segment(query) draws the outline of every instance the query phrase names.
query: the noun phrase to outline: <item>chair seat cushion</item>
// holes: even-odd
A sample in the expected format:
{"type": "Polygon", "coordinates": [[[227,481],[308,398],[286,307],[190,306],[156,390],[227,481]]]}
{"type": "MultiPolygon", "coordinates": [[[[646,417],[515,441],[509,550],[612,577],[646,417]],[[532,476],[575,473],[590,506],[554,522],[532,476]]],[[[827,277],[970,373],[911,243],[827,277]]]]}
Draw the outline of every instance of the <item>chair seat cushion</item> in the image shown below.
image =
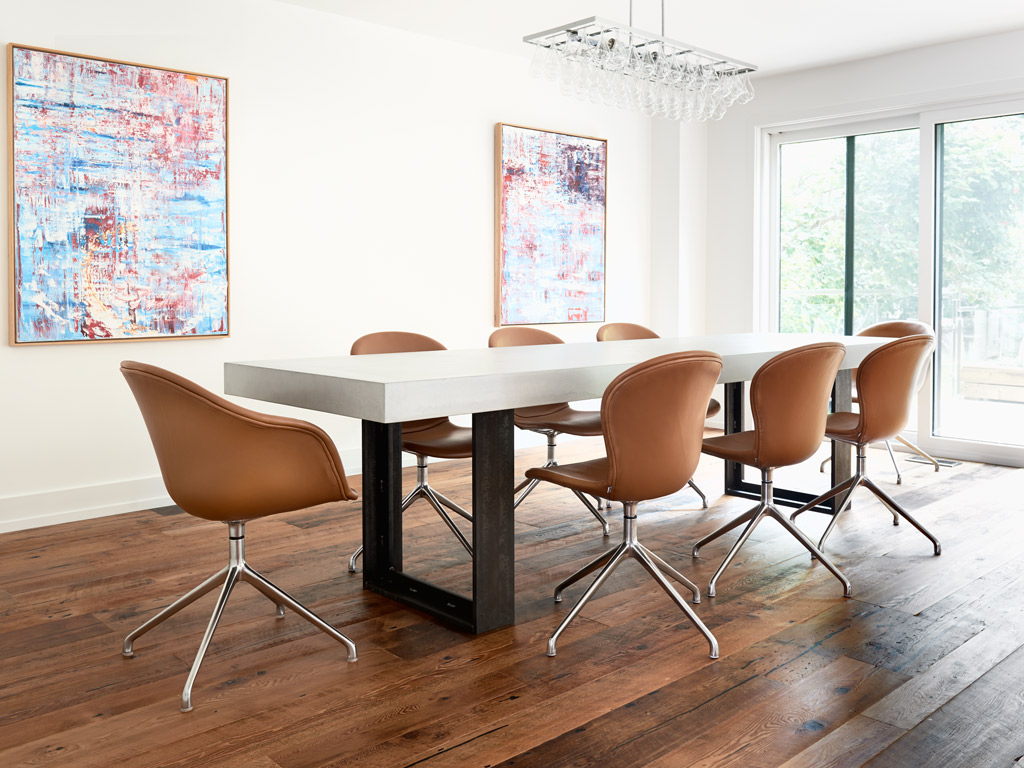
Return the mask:
{"type": "Polygon", "coordinates": [[[858,442],[860,431],[860,414],[851,412],[840,412],[828,415],[826,423],[825,437],[829,439],[854,443],[858,442]]]}
{"type": "Polygon", "coordinates": [[[403,433],[402,440],[402,449],[409,452],[442,459],[467,458],[472,457],[472,429],[455,425],[450,421],[446,419],[439,424],[407,435],[403,433]]]}
{"type": "Polygon", "coordinates": [[[721,406],[720,402],[713,398],[709,402],[706,414],[706,418],[710,418],[718,414],[721,410],[721,406]]]}
{"type": "Polygon", "coordinates": [[[607,457],[564,465],[528,469],[525,474],[527,478],[545,481],[606,499],[609,490],[608,485],[608,473],[609,465],[607,457]]]}
{"type": "Polygon", "coordinates": [[[745,431],[726,435],[704,438],[702,446],[702,452],[720,458],[738,462],[756,467],[754,447],[754,431],[745,431]]]}
{"type": "Polygon", "coordinates": [[[602,435],[601,416],[600,411],[586,411],[576,410],[566,405],[556,411],[543,415],[525,415],[517,408],[514,417],[515,425],[522,429],[535,431],[542,430],[550,430],[555,432],[581,436],[598,436],[602,435]]]}

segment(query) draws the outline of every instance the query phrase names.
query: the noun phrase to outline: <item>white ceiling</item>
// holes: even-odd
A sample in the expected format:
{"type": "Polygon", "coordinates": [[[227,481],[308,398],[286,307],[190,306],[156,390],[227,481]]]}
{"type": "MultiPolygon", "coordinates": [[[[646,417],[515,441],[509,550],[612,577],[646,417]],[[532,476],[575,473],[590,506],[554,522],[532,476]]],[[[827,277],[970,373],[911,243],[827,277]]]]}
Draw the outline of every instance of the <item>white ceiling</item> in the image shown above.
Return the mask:
{"type": "MultiPolygon", "coordinates": [[[[762,75],[846,61],[958,39],[1024,28],[1024,2],[1018,0],[859,0],[852,2],[825,0],[665,0],[665,36],[759,65],[762,75]]],[[[285,2],[502,52],[528,56],[531,48],[521,42],[522,36],[595,15],[627,24],[629,16],[629,0],[441,0],[280,0],[285,2]]],[[[661,4],[655,0],[634,0],[634,26],[658,33],[661,25],[661,4]]]]}

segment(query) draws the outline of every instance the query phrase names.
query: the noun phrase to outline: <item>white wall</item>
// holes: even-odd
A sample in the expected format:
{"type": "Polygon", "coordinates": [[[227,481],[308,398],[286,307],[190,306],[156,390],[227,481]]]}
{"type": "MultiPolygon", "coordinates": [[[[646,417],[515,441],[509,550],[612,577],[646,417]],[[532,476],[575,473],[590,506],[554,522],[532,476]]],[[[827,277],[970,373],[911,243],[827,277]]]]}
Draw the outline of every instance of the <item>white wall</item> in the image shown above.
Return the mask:
{"type": "MultiPolygon", "coordinates": [[[[529,78],[528,59],[499,55],[268,0],[177,0],[171,5],[133,0],[0,0],[2,41],[226,76],[230,79],[230,229],[231,339],[62,345],[28,348],[0,346],[0,531],[167,503],[144,426],[116,365],[123,358],[137,359],[173,369],[215,391],[221,391],[223,361],[346,353],[352,339],[374,330],[409,329],[437,337],[452,348],[483,346],[493,327],[493,124],[507,122],[609,139],[607,318],[650,323],[651,128],[649,119],[561,97],[555,85],[529,78]]],[[[350,472],[358,469],[358,424],[345,418],[291,411],[322,424],[336,439],[350,472]]],[[[567,340],[592,340],[595,325],[552,327],[567,340]]],[[[7,230],[8,204],[5,184],[0,226],[7,230]]],[[[0,289],[5,297],[9,288],[5,271],[0,289]]],[[[248,403],[256,407],[288,413],[286,409],[248,403]]],[[[0,337],[9,335],[5,312],[0,337]]],[[[0,138],[8,146],[6,120],[0,138]]],[[[9,174],[4,152],[2,176],[9,174]]]]}
{"type": "Polygon", "coordinates": [[[755,80],[756,96],[750,104],[733,108],[722,121],[709,127],[708,152],[708,176],[707,293],[716,299],[707,305],[707,333],[758,331],[766,310],[761,304],[760,280],[768,265],[759,227],[761,148],[761,128],[835,119],[875,118],[946,103],[1024,93],[1024,30],[934,46],[855,62],[755,80]]]}

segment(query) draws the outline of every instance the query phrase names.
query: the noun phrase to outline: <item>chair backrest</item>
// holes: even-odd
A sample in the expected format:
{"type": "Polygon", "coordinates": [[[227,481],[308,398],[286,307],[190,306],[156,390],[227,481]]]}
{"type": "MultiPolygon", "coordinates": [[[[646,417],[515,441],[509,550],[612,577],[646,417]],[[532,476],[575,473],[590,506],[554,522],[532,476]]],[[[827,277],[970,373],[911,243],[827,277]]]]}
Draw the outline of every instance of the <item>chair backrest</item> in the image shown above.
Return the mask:
{"type": "Polygon", "coordinates": [[[609,499],[620,501],[642,501],[675,493],[691,479],[700,457],[705,417],[709,400],[722,368],[722,357],[712,352],[690,351],[660,356],[630,368],[614,379],[604,391],[601,410],[603,429],[609,465],[609,499]]]}
{"type": "Polygon", "coordinates": [[[802,462],[814,454],[822,442],[830,397],[835,378],[845,354],[845,348],[841,343],[828,342],[809,345],[781,353],[760,367],[750,383],[750,401],[755,433],[754,449],[757,466],[761,468],[788,466],[802,462]]]}
{"type": "MultiPolygon", "coordinates": [[[[917,335],[930,335],[934,340],[934,331],[928,324],[914,320],[899,320],[895,321],[887,321],[875,324],[864,329],[855,335],[869,337],[885,337],[900,338],[917,335]]],[[[914,392],[918,391],[923,384],[927,373],[927,364],[920,368],[918,380],[914,386],[914,392]]],[[[852,373],[856,387],[858,372],[855,368],[852,373]]],[[[855,394],[855,401],[859,402],[859,394],[855,394]]]]}
{"type": "Polygon", "coordinates": [[[642,325],[623,322],[605,324],[597,330],[596,337],[597,341],[607,341],[649,339],[660,338],[658,334],[642,325]]]}
{"type": "Polygon", "coordinates": [[[444,345],[430,337],[417,333],[394,331],[372,333],[362,336],[353,343],[350,351],[351,355],[413,352],[424,351],[438,351],[447,350],[444,345]]]}
{"type": "Polygon", "coordinates": [[[490,336],[488,340],[488,347],[501,347],[524,346],[565,343],[556,335],[540,329],[521,326],[510,326],[497,329],[490,336]]]}
{"type": "MultiPolygon", "coordinates": [[[[443,344],[428,336],[410,332],[389,331],[367,334],[357,339],[352,345],[350,355],[399,353],[429,351],[442,351],[447,349],[443,344]]],[[[402,426],[403,435],[408,435],[434,427],[448,421],[447,416],[403,422],[402,426]]]]}
{"type": "Polygon", "coordinates": [[[930,326],[922,322],[914,320],[898,320],[877,323],[862,330],[855,335],[869,337],[886,337],[901,338],[906,336],[926,334],[933,335],[933,331],[930,326]]]}
{"type": "MultiPolygon", "coordinates": [[[[530,346],[536,345],[563,344],[563,340],[556,335],[540,329],[520,326],[511,326],[497,329],[490,336],[488,340],[488,346],[492,348],[499,347],[530,346]]],[[[568,407],[568,402],[561,402],[515,409],[515,414],[520,417],[531,418],[546,416],[568,407]]]]}
{"type": "Polygon", "coordinates": [[[240,521],[341,500],[357,498],[348,485],[341,460],[332,439],[320,428],[305,421],[259,413],[236,405],[171,372],[146,364],[125,360],[120,369],[134,395],[148,429],[168,493],[178,506],[191,515],[211,520],[240,521]]]}
{"type": "Polygon", "coordinates": [[[859,431],[861,442],[867,443],[892,439],[907,425],[913,398],[934,347],[934,339],[930,332],[897,339],[869,353],[861,363],[857,371],[857,387],[860,414],[859,431]]]}

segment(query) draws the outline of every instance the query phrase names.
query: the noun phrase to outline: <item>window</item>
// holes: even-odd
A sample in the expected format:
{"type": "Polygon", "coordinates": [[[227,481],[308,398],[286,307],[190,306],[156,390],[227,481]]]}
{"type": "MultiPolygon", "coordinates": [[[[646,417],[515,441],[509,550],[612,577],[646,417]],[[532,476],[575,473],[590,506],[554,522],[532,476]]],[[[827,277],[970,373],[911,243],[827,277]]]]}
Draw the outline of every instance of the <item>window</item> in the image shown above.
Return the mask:
{"type": "Polygon", "coordinates": [[[918,317],[919,133],[917,129],[900,130],[779,144],[779,277],[778,328],[785,332],[853,333],[879,321],[918,317]]]}

